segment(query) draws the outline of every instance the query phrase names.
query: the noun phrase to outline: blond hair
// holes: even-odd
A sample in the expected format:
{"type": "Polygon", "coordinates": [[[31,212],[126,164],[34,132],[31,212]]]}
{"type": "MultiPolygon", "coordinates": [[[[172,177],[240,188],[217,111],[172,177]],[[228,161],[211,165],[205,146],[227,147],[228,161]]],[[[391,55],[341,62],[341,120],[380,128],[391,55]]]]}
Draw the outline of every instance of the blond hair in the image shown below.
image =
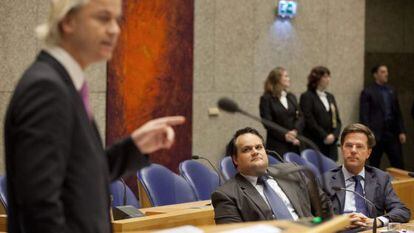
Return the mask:
{"type": "Polygon", "coordinates": [[[55,45],[59,43],[61,39],[61,33],[60,24],[63,19],[70,13],[78,9],[89,2],[89,0],[50,0],[50,10],[48,20],[46,23],[40,25],[35,29],[37,37],[42,40],[49,45],[55,45]]]}

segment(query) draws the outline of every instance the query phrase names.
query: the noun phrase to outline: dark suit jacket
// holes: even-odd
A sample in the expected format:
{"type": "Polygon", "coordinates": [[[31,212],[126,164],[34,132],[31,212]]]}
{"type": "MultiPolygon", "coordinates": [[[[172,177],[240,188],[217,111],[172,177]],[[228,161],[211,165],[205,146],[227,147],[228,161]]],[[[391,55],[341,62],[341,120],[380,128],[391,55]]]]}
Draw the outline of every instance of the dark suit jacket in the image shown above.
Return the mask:
{"type": "Polygon", "coordinates": [[[319,97],[315,91],[308,90],[300,96],[300,104],[305,120],[304,135],[308,137],[318,144],[323,144],[323,140],[325,139],[328,134],[333,133],[336,139],[338,138],[341,130],[341,122],[337,105],[334,96],[326,91],[328,101],[330,105],[333,104],[336,110],[336,120],[337,124],[336,128],[333,128],[332,121],[332,109],[328,113],[319,97]]]}
{"type": "MultiPolygon", "coordinates": [[[[304,124],[303,118],[296,98],[293,94],[289,92],[286,97],[288,104],[288,110],[283,106],[279,99],[275,97],[268,93],[264,94],[260,99],[260,113],[261,117],[270,121],[274,122],[283,127],[289,130],[296,129],[301,135],[304,124]]],[[[266,147],[268,149],[277,151],[281,155],[289,151],[294,151],[298,152],[299,148],[286,141],[284,134],[277,131],[271,129],[265,126],[267,130],[266,147]]]]}
{"type": "MultiPolygon", "coordinates": [[[[360,122],[365,125],[369,127],[373,132],[377,140],[380,141],[384,132],[385,120],[385,103],[377,84],[372,85],[367,87],[361,92],[360,101],[360,122]]],[[[398,99],[397,93],[391,87],[387,85],[389,87],[390,91],[392,109],[391,110],[393,116],[393,120],[389,124],[388,129],[390,133],[397,135],[405,132],[405,129],[401,112],[398,99]]]]}
{"type": "MultiPolygon", "coordinates": [[[[218,224],[224,223],[241,222],[265,220],[272,220],[272,212],[265,201],[253,185],[241,175],[238,173],[235,177],[219,187],[213,193],[211,198],[215,213],[215,222],[218,224]]],[[[319,197],[311,197],[308,191],[309,182],[304,182],[297,173],[291,173],[288,177],[291,181],[274,177],[275,174],[284,169],[291,168],[293,164],[280,163],[268,168],[269,175],[273,176],[277,182],[289,199],[299,217],[311,217],[314,209],[314,202],[310,201],[317,198],[321,201],[324,211],[331,212],[331,204],[328,197],[324,194],[322,190],[319,191],[319,197]]]]}
{"type": "Polygon", "coordinates": [[[106,233],[111,232],[111,227],[109,215],[110,200],[109,195],[109,182],[122,175],[127,171],[134,171],[148,163],[147,156],[142,155],[136,148],[132,140],[128,138],[113,146],[105,152],[95,124],[90,122],[80,96],[72,83],[68,73],[62,65],[46,52],[41,52],[35,61],[24,74],[17,86],[8,108],[5,124],[5,137],[8,202],[8,231],[14,233],[46,232],[55,233],[65,232],[70,233],[106,233]]]}
{"type": "MultiPolygon", "coordinates": [[[[369,217],[372,218],[376,216],[383,216],[389,218],[391,222],[408,222],[410,218],[410,211],[400,200],[393,190],[391,182],[391,177],[386,173],[376,168],[368,166],[365,166],[365,194],[366,198],[374,203],[377,207],[375,213],[373,208],[368,207],[369,213],[369,217]]],[[[345,188],[345,182],[342,170],[342,166],[339,167],[327,172],[323,175],[327,187],[324,190],[330,198],[332,202],[335,214],[342,214],[345,203],[345,191],[334,191],[331,187],[338,187],[345,188]]]]}

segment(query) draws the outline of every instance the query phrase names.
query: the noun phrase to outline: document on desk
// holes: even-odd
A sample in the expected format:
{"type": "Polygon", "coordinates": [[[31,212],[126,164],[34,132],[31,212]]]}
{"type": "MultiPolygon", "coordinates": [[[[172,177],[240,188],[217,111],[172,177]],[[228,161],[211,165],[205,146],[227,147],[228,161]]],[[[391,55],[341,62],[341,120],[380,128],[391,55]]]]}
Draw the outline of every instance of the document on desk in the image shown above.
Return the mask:
{"type": "Polygon", "coordinates": [[[224,233],[249,233],[253,232],[268,233],[281,233],[282,231],[281,229],[271,225],[259,224],[257,225],[246,227],[221,232],[224,233]]]}
{"type": "Polygon", "coordinates": [[[156,233],[203,233],[204,231],[196,227],[188,225],[184,226],[183,226],[167,229],[154,232],[156,233]]]}

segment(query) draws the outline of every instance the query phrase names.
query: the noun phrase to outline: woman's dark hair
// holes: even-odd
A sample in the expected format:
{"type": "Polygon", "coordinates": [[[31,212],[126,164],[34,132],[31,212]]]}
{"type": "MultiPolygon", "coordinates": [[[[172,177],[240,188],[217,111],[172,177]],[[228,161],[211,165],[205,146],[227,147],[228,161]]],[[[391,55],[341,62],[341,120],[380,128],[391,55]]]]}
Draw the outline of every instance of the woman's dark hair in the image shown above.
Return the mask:
{"type": "Polygon", "coordinates": [[[329,69],[323,66],[317,66],[312,69],[308,77],[308,85],[307,83],[308,90],[310,90],[315,91],[318,85],[321,78],[326,75],[330,75],[330,73],[329,69]]]}

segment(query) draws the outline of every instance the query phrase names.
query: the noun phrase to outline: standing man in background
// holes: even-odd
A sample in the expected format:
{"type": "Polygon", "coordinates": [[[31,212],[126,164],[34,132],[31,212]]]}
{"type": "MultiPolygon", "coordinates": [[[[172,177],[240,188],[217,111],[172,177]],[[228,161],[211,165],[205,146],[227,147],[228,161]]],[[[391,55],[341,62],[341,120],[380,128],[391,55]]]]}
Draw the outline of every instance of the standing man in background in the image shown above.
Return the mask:
{"type": "Polygon", "coordinates": [[[374,133],[377,140],[377,144],[373,149],[369,164],[375,167],[380,167],[381,159],[384,152],[386,153],[390,162],[391,166],[403,169],[404,167],[404,162],[402,152],[402,144],[404,144],[406,140],[405,128],[396,91],[388,84],[388,68],[384,65],[379,65],[372,68],[371,72],[374,78],[375,83],[365,88],[362,92],[360,98],[360,122],[370,128],[374,133]]]}
{"type": "Polygon", "coordinates": [[[110,215],[109,182],[129,172],[133,172],[149,163],[146,154],[171,146],[174,140],[174,132],[171,126],[184,123],[184,117],[168,117],[152,120],[132,132],[129,137],[113,145],[105,151],[96,126],[88,97],[88,87],[83,71],[92,63],[110,59],[120,32],[118,21],[121,16],[122,0],[52,0],[48,22],[38,28],[37,33],[46,42],[46,47],[26,71],[17,86],[8,108],[5,123],[5,138],[8,203],[8,233],[32,232],[55,233],[65,232],[78,233],[111,233],[110,215]]]}

